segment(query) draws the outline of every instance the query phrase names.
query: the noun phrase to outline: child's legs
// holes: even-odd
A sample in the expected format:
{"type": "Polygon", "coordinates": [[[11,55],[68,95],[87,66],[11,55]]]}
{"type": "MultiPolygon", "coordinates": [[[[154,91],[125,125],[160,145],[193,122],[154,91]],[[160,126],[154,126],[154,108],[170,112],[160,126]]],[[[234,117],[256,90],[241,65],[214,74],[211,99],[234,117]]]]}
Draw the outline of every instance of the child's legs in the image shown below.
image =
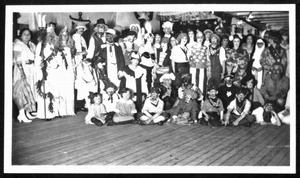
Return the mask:
{"type": "Polygon", "coordinates": [[[254,115],[250,114],[248,115],[240,121],[238,125],[243,126],[249,126],[253,123],[254,123],[256,119],[254,115]]]}
{"type": "Polygon", "coordinates": [[[146,121],[150,118],[148,116],[144,115],[143,114],[140,118],[141,121],[146,121]]]}
{"type": "Polygon", "coordinates": [[[164,121],[165,119],[165,117],[161,115],[156,118],[152,120],[154,121],[152,122],[157,123],[161,121],[164,121]]]}

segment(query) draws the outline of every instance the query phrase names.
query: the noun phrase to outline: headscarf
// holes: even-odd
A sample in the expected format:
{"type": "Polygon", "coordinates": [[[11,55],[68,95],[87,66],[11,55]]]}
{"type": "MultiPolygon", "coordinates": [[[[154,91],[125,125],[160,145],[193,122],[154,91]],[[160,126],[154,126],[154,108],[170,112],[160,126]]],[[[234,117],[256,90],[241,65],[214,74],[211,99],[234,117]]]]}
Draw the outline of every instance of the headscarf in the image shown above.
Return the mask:
{"type": "Polygon", "coordinates": [[[262,39],[258,39],[256,43],[255,51],[253,55],[254,62],[253,63],[253,67],[257,68],[257,69],[262,67],[260,63],[260,61],[261,55],[265,48],[265,44],[263,40],[262,39]],[[257,43],[263,43],[263,46],[260,48],[258,47],[257,43]]]}

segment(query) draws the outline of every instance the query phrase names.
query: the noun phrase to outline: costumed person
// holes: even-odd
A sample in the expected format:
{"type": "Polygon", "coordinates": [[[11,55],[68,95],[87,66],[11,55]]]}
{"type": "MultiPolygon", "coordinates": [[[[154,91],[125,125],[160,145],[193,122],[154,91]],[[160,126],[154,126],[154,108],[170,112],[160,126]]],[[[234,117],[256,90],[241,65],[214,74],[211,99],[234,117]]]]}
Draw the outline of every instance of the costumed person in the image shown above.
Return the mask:
{"type": "Polygon", "coordinates": [[[110,126],[120,124],[124,124],[133,123],[134,119],[134,116],[137,112],[134,102],[131,99],[133,95],[133,94],[132,90],[128,88],[124,88],[123,90],[122,88],[121,94],[122,98],[116,103],[115,113],[113,117],[113,121],[108,121],[108,124],[106,125],[110,126]]]}
{"type": "Polygon", "coordinates": [[[201,118],[200,123],[200,124],[205,125],[209,125],[214,127],[217,126],[222,126],[224,108],[221,99],[217,97],[218,91],[216,86],[212,85],[210,86],[208,86],[207,94],[208,96],[206,100],[203,103],[201,107],[201,113],[202,113],[204,117],[201,118]]]}
{"type": "Polygon", "coordinates": [[[125,65],[125,62],[123,54],[122,49],[119,45],[119,44],[114,42],[114,39],[116,36],[115,30],[109,28],[106,32],[106,43],[101,45],[100,53],[100,57],[99,59],[95,61],[95,63],[99,69],[104,70],[104,73],[107,79],[106,81],[103,80],[104,84],[106,83],[105,82],[109,81],[113,83],[117,86],[120,86],[120,80],[118,77],[118,72],[124,69],[125,65]]]}
{"type": "Polygon", "coordinates": [[[180,99],[183,99],[179,96],[184,96],[184,92],[187,90],[191,89],[191,90],[195,91],[196,95],[197,94],[196,98],[199,102],[200,101],[202,100],[204,96],[203,97],[203,92],[194,84],[191,82],[191,76],[190,74],[186,74],[182,76],[181,81],[182,85],[178,88],[178,92],[179,100],[177,100],[175,104],[174,103],[175,107],[180,99]]]}
{"type": "Polygon", "coordinates": [[[229,45],[229,36],[225,34],[221,36],[221,45],[219,55],[220,62],[222,67],[222,73],[225,74],[226,72],[226,64],[225,66],[226,60],[227,60],[229,55],[228,54],[230,50],[228,43],[229,45]]]}
{"type": "Polygon", "coordinates": [[[266,125],[273,124],[271,125],[281,126],[281,122],[279,117],[276,112],[275,112],[271,103],[270,103],[265,104],[265,105],[258,108],[252,112],[253,116],[254,114],[256,118],[256,123],[259,123],[261,125],[266,125]]]}
{"type": "Polygon", "coordinates": [[[234,99],[237,92],[239,88],[233,84],[234,78],[234,76],[230,74],[228,74],[223,78],[225,85],[219,86],[218,89],[218,96],[222,101],[225,111],[225,112],[227,111],[227,107],[232,100],[234,99]]]}
{"type": "Polygon", "coordinates": [[[204,46],[206,46],[208,49],[211,42],[210,39],[211,41],[211,36],[213,33],[213,31],[209,29],[207,29],[203,31],[205,37],[204,46]]]}
{"type": "Polygon", "coordinates": [[[136,44],[134,42],[137,37],[137,33],[134,31],[129,31],[126,37],[125,39],[124,37],[124,43],[123,43],[120,45],[123,51],[124,58],[125,62],[125,66],[129,65],[130,63],[131,54],[133,51],[137,51],[139,50],[139,46],[136,44]]]}
{"type": "Polygon", "coordinates": [[[184,91],[184,99],[181,99],[176,107],[171,111],[173,112],[168,112],[172,115],[170,121],[174,123],[186,125],[187,124],[197,123],[198,116],[199,110],[199,106],[197,102],[196,101],[197,97],[197,93],[193,90],[189,89],[184,91]]]}
{"type": "Polygon", "coordinates": [[[255,50],[254,46],[255,48],[255,39],[254,34],[253,36],[250,32],[249,34],[247,34],[245,38],[244,37],[245,41],[242,45],[242,48],[246,50],[248,55],[249,60],[249,64],[246,66],[248,66],[247,69],[247,73],[250,73],[252,67],[253,61],[253,55],[255,50]]]}
{"type": "Polygon", "coordinates": [[[154,34],[154,38],[153,47],[156,49],[160,49],[161,47],[161,42],[162,38],[160,33],[156,33],[154,34]]]}
{"type": "Polygon", "coordinates": [[[135,40],[134,41],[135,44],[139,47],[144,44],[144,38],[141,29],[140,25],[136,24],[131,24],[129,28],[131,32],[132,31],[136,32],[137,36],[135,40]]]}
{"type": "Polygon", "coordinates": [[[229,40],[233,41],[233,49],[230,50],[228,54],[229,56],[226,62],[226,73],[231,73],[233,74],[237,72],[238,68],[247,68],[249,61],[249,57],[247,51],[241,47],[241,43],[242,37],[236,34],[229,38],[229,40]]]}
{"type": "Polygon", "coordinates": [[[180,82],[179,81],[184,74],[189,74],[189,61],[187,55],[187,50],[186,46],[187,40],[187,35],[186,33],[182,33],[178,35],[177,39],[179,43],[178,45],[174,46],[174,48],[172,50],[170,58],[172,62],[172,67],[174,70],[174,71],[176,78],[175,84],[176,86],[180,86],[180,82]]]}
{"type": "MultiPolygon", "coordinates": [[[[133,101],[135,102],[137,110],[139,113],[141,111],[143,102],[144,102],[145,98],[148,93],[148,90],[146,78],[147,72],[145,69],[138,65],[140,61],[140,57],[137,52],[133,52],[131,56],[131,63],[127,66],[125,66],[124,70],[120,71],[119,73],[119,77],[123,79],[121,79],[125,84],[123,85],[127,88],[131,89],[133,92],[133,101]]],[[[122,90],[122,88],[119,89],[122,90]]]]}
{"type": "Polygon", "coordinates": [[[154,81],[154,86],[155,86],[159,85],[160,77],[164,74],[172,72],[170,56],[171,56],[171,51],[168,44],[169,44],[169,38],[165,37],[163,37],[161,43],[161,48],[160,48],[156,50],[157,58],[155,68],[156,74],[156,78],[154,81]]]}
{"type": "Polygon", "coordinates": [[[207,57],[209,62],[210,60],[210,65],[207,72],[208,79],[211,80],[215,81],[215,85],[217,86],[221,83],[221,79],[223,70],[219,57],[220,48],[219,44],[220,40],[219,36],[215,34],[212,34],[210,39],[211,43],[208,48],[208,53],[207,57]]]}
{"type": "Polygon", "coordinates": [[[262,39],[258,39],[256,43],[255,50],[253,56],[252,73],[255,77],[258,83],[257,84],[257,88],[260,89],[263,82],[263,68],[260,62],[261,60],[262,54],[265,49],[265,44],[263,40],[262,39]]]}
{"type": "Polygon", "coordinates": [[[101,18],[97,20],[96,24],[94,24],[95,32],[91,37],[89,42],[89,46],[87,52],[87,56],[85,57],[95,60],[97,60],[98,56],[99,58],[101,47],[101,45],[106,42],[106,40],[105,33],[108,28],[109,27],[105,24],[105,20],[102,18],[101,18]]]}
{"type": "Polygon", "coordinates": [[[235,74],[234,83],[233,81],[234,85],[235,85],[239,87],[241,86],[241,81],[244,80],[242,79],[248,75],[247,70],[245,67],[246,66],[243,66],[239,67],[235,74]]]}
{"type": "Polygon", "coordinates": [[[290,86],[289,82],[290,82],[289,78],[284,75],[284,68],[281,62],[275,62],[272,67],[271,72],[272,73],[267,75],[263,85],[260,90],[265,99],[266,103],[271,103],[273,106],[275,112],[277,113],[283,110],[285,105],[286,101],[287,94],[290,88],[290,86]]]}
{"type": "Polygon", "coordinates": [[[102,97],[103,95],[103,103],[105,106],[107,112],[106,119],[105,119],[107,122],[112,119],[115,113],[116,103],[120,100],[121,96],[116,92],[118,89],[112,82],[107,82],[105,85],[104,91],[102,97]]]}
{"type": "MultiPolygon", "coordinates": [[[[87,29],[85,24],[81,22],[79,22],[75,27],[76,32],[72,35],[72,37],[75,43],[76,52],[75,59],[75,80],[77,80],[77,78],[81,78],[84,76],[80,76],[77,71],[79,69],[77,69],[78,67],[81,68],[81,64],[82,60],[86,58],[87,52],[87,45],[85,40],[82,35],[83,35],[84,31],[88,30],[87,29]]],[[[76,81],[75,83],[75,105],[76,111],[80,109],[81,110],[87,111],[87,110],[84,106],[84,101],[82,98],[82,97],[77,98],[78,96],[78,92],[80,92],[81,88],[77,88],[76,81]]]]}
{"type": "Polygon", "coordinates": [[[175,76],[173,73],[169,73],[167,74],[163,74],[161,78],[160,79],[160,83],[162,83],[158,86],[160,89],[161,90],[160,97],[164,103],[164,107],[163,110],[165,111],[171,109],[175,103],[177,99],[178,95],[178,90],[171,82],[175,80],[175,76]]]}
{"type": "Polygon", "coordinates": [[[194,46],[196,43],[195,38],[195,34],[193,30],[189,29],[188,32],[188,42],[186,46],[189,51],[193,45],[194,46]]]}
{"type": "Polygon", "coordinates": [[[35,84],[36,80],[35,75],[35,51],[36,47],[34,43],[31,42],[31,35],[32,37],[31,31],[27,28],[25,28],[20,31],[20,36],[14,41],[13,48],[13,99],[19,110],[19,114],[17,118],[19,122],[24,122],[26,123],[33,122],[27,118],[31,119],[35,118],[36,106],[36,95],[35,84]],[[30,112],[34,112],[31,116],[30,112]]]}
{"type": "Polygon", "coordinates": [[[285,109],[282,111],[278,113],[278,117],[279,117],[282,123],[287,124],[289,125],[290,123],[291,118],[290,115],[290,91],[289,89],[286,100],[285,109]]]}
{"type": "Polygon", "coordinates": [[[170,41],[170,46],[171,52],[172,50],[178,43],[177,39],[173,36],[170,38],[169,37],[170,41]]]}
{"type": "Polygon", "coordinates": [[[205,87],[207,79],[206,72],[208,65],[209,65],[207,57],[207,47],[203,45],[204,40],[204,36],[202,32],[200,30],[198,33],[197,31],[196,37],[197,41],[195,45],[191,47],[188,53],[189,58],[190,72],[192,76],[192,83],[194,83],[200,90],[204,92],[206,87],[205,87]]]}
{"type": "Polygon", "coordinates": [[[71,37],[69,34],[67,27],[66,27],[61,30],[61,31],[59,35],[59,44],[60,52],[54,57],[56,57],[58,62],[58,66],[55,73],[57,81],[58,96],[55,99],[57,103],[58,113],[59,116],[73,116],[75,115],[74,108],[74,88],[75,74],[74,76],[75,63],[74,58],[76,51],[73,39],[71,37]]]}
{"type": "Polygon", "coordinates": [[[88,124],[94,124],[99,127],[105,124],[106,123],[105,116],[107,112],[105,107],[103,103],[102,105],[102,98],[100,93],[93,93],[90,98],[91,100],[91,105],[89,106],[88,113],[85,118],[85,123],[88,124]]]}
{"type": "Polygon", "coordinates": [[[272,33],[270,33],[270,36],[268,40],[269,46],[262,54],[261,63],[263,67],[264,72],[263,77],[263,81],[265,81],[267,74],[272,72],[271,71],[272,65],[276,62],[280,62],[283,66],[283,70],[285,74],[287,64],[287,60],[286,53],[285,49],[282,48],[279,43],[279,37],[272,33]]]}
{"type": "Polygon", "coordinates": [[[58,85],[59,85],[57,77],[57,70],[61,56],[57,53],[60,53],[59,42],[59,37],[55,34],[53,26],[48,24],[47,27],[46,33],[42,33],[41,40],[38,44],[36,50],[36,56],[35,63],[37,68],[36,72],[37,80],[36,86],[38,95],[37,96],[37,102],[38,106],[37,111],[37,118],[42,119],[50,120],[57,116],[58,116],[57,104],[58,98],[54,98],[58,96],[58,85]]]}
{"type": "Polygon", "coordinates": [[[171,38],[172,34],[173,23],[169,21],[167,21],[162,24],[162,28],[164,33],[164,37],[171,38]]]}
{"type": "Polygon", "coordinates": [[[150,89],[150,97],[147,98],[144,103],[141,113],[139,113],[137,117],[138,117],[140,121],[139,124],[144,125],[153,124],[157,124],[162,126],[168,114],[163,112],[164,104],[164,102],[159,98],[160,92],[161,92],[159,88],[156,88],[154,87],[150,89]]]}
{"type": "Polygon", "coordinates": [[[92,62],[90,59],[86,59],[82,61],[77,68],[77,76],[75,82],[75,88],[77,88],[77,100],[84,100],[85,104],[83,105],[82,105],[79,109],[77,105],[76,111],[80,111],[79,110],[86,112],[87,111],[90,104],[90,100],[89,98],[90,92],[95,93],[98,91],[98,81],[95,69],[92,66],[92,62]]]}
{"type": "Polygon", "coordinates": [[[280,43],[280,45],[284,50],[285,48],[287,61],[286,68],[286,72],[285,74],[288,78],[289,76],[289,71],[290,73],[289,68],[290,63],[289,60],[289,37],[288,32],[284,32],[282,35],[282,39],[280,43]]]}
{"type": "Polygon", "coordinates": [[[142,34],[149,33],[151,33],[151,22],[150,22],[153,18],[153,12],[134,12],[134,14],[136,18],[140,23],[140,27],[141,27],[142,34]]]}
{"type": "Polygon", "coordinates": [[[256,120],[255,116],[250,113],[251,103],[248,99],[245,98],[247,91],[246,89],[240,88],[236,94],[235,98],[234,100],[230,102],[229,106],[227,108],[227,112],[225,116],[225,125],[234,126],[242,126],[251,127],[251,126],[256,120]]]}
{"type": "Polygon", "coordinates": [[[145,39],[145,45],[142,45],[139,49],[139,55],[141,56],[141,60],[139,64],[139,65],[147,71],[147,76],[146,74],[147,81],[146,79],[147,83],[148,91],[149,91],[153,84],[154,79],[156,78],[156,74],[154,70],[155,62],[155,53],[156,49],[153,46],[154,35],[152,33],[148,33],[144,35],[145,39]]]}

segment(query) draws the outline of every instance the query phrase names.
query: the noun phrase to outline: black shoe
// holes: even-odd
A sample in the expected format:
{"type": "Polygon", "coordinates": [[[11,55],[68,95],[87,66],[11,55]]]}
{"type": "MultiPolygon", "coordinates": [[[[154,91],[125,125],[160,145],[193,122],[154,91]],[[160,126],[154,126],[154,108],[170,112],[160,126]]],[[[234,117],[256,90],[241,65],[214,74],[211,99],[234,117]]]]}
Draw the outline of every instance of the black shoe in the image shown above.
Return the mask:
{"type": "Polygon", "coordinates": [[[139,121],[139,125],[146,125],[146,122],[144,121],[139,121]]]}
{"type": "Polygon", "coordinates": [[[159,123],[158,121],[158,125],[162,126],[164,123],[164,121],[160,121],[159,123]]]}
{"type": "Polygon", "coordinates": [[[52,121],[54,119],[45,119],[45,121],[52,121]]]}

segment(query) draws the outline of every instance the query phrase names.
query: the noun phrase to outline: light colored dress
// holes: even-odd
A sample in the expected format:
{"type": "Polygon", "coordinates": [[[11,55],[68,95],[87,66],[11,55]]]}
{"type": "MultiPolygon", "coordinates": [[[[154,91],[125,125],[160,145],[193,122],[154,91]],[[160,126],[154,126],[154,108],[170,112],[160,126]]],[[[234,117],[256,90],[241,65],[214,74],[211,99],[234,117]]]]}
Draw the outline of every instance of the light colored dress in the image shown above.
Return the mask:
{"type": "Polygon", "coordinates": [[[127,100],[127,101],[122,98],[116,103],[116,110],[115,108],[116,113],[113,118],[113,121],[116,122],[120,122],[134,120],[133,114],[137,113],[134,102],[131,100],[127,100]]]}
{"type": "Polygon", "coordinates": [[[13,97],[16,104],[19,109],[24,109],[31,112],[36,110],[35,103],[36,94],[35,85],[36,80],[35,75],[35,68],[34,63],[30,63],[30,61],[28,60],[34,61],[35,57],[35,53],[36,45],[31,42],[30,41],[28,46],[20,40],[16,39],[14,42],[13,47],[14,56],[13,63],[14,67],[13,68],[13,97]],[[22,70],[21,72],[22,69],[24,73],[26,78],[24,80],[21,76],[22,70]]]}

